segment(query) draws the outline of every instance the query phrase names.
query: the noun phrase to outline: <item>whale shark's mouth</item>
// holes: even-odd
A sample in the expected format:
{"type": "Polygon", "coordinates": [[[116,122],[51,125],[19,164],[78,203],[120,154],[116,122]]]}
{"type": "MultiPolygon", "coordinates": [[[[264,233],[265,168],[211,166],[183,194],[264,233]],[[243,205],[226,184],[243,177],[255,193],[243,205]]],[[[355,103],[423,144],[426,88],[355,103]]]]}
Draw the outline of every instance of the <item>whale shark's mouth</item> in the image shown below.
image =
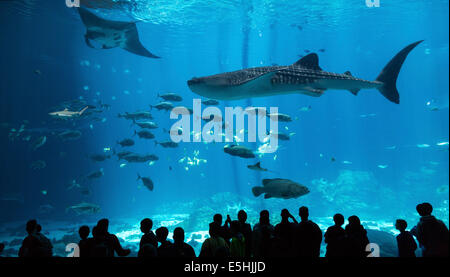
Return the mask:
{"type": "Polygon", "coordinates": [[[188,86],[198,85],[201,84],[205,83],[204,78],[194,78],[196,77],[192,78],[192,79],[187,81],[188,86]]]}

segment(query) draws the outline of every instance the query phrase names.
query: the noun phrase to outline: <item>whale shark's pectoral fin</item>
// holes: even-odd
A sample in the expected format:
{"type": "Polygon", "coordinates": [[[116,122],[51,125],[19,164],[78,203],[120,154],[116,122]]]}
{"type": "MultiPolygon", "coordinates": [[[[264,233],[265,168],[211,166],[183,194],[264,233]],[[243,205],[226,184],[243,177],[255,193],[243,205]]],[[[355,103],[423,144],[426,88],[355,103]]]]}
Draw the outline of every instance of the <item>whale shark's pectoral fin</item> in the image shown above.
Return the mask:
{"type": "Polygon", "coordinates": [[[325,89],[321,89],[309,87],[304,87],[300,92],[300,93],[315,97],[319,97],[324,93],[325,89]]]}
{"type": "Polygon", "coordinates": [[[144,46],[143,46],[139,40],[139,38],[137,30],[135,23],[132,23],[133,25],[129,27],[125,34],[125,41],[123,45],[122,44],[122,48],[132,53],[142,56],[152,58],[161,58],[149,52],[144,46]]]}

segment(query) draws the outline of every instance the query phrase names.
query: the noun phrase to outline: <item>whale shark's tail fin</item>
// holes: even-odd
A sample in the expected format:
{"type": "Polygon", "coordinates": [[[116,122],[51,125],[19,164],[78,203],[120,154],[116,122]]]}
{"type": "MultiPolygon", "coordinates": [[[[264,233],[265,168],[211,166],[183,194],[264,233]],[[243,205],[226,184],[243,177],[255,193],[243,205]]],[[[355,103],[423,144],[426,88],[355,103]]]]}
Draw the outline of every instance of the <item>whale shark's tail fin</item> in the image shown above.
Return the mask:
{"type": "Polygon", "coordinates": [[[400,102],[400,97],[396,85],[397,78],[403,63],[410,52],[419,44],[424,40],[420,40],[407,46],[403,49],[395,56],[391,59],[389,63],[385,66],[377,78],[376,81],[382,82],[384,84],[378,88],[382,95],[392,102],[399,104],[400,102]]]}

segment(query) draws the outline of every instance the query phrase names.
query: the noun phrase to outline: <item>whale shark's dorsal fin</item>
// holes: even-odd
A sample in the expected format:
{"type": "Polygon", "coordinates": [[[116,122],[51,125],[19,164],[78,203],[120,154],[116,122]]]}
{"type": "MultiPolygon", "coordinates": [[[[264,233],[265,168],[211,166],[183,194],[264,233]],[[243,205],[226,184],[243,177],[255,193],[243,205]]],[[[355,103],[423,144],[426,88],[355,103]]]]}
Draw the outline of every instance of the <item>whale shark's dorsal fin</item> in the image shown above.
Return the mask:
{"type": "Polygon", "coordinates": [[[303,67],[308,69],[319,70],[323,70],[319,67],[318,60],[318,55],[315,53],[311,53],[297,61],[297,62],[293,65],[303,67]]]}

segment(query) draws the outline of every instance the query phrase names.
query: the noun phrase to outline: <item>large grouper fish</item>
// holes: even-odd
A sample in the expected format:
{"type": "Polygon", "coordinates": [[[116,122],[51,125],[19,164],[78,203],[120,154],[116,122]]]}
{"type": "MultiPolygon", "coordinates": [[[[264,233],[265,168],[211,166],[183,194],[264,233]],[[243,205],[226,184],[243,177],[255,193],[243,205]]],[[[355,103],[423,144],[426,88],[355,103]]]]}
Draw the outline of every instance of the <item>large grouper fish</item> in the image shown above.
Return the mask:
{"type": "Polygon", "coordinates": [[[213,99],[224,100],[235,100],[248,98],[297,93],[304,94],[317,97],[322,95],[327,89],[347,90],[356,95],[362,89],[369,89],[374,88],[380,91],[382,95],[392,102],[400,104],[400,97],[396,85],[396,81],[403,63],[408,55],[423,39],[407,46],[398,53],[383,69],[375,81],[370,81],[354,77],[349,71],[341,74],[323,71],[320,67],[318,61],[318,57],[316,53],[312,53],[302,58],[292,65],[284,66],[273,66],[250,68],[203,77],[197,78],[193,78],[187,82],[190,89],[196,94],[213,99]]]}

